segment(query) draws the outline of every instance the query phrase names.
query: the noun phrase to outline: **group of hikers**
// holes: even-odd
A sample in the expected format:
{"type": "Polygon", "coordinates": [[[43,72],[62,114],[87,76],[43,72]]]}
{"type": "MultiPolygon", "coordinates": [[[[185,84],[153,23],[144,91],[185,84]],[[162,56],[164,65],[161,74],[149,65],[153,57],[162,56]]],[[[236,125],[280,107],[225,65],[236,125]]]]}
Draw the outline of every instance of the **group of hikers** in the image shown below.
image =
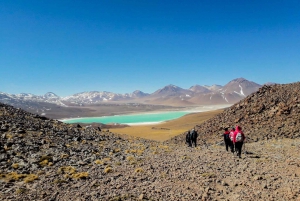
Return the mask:
{"type": "Polygon", "coordinates": [[[191,147],[194,145],[195,148],[197,145],[197,140],[198,134],[196,130],[195,129],[191,129],[193,130],[187,132],[186,138],[186,142],[190,148],[191,147]]]}
{"type": "MultiPolygon", "coordinates": [[[[242,147],[245,140],[245,136],[243,132],[241,127],[237,125],[236,128],[233,127],[230,132],[227,127],[224,129],[225,131],[223,135],[224,135],[224,140],[226,148],[226,151],[229,151],[229,147],[232,153],[237,155],[241,159],[242,147]]],[[[195,129],[191,129],[193,130],[187,132],[186,137],[186,143],[187,143],[189,147],[196,147],[197,145],[197,140],[198,134],[196,130],[195,129]]]]}
{"type": "Polygon", "coordinates": [[[224,136],[224,140],[226,148],[226,150],[227,152],[229,147],[230,149],[233,154],[236,152],[237,156],[241,159],[242,147],[245,140],[245,136],[243,132],[241,127],[240,126],[236,126],[236,128],[233,127],[230,132],[229,130],[228,132],[228,128],[225,128],[224,136]]]}

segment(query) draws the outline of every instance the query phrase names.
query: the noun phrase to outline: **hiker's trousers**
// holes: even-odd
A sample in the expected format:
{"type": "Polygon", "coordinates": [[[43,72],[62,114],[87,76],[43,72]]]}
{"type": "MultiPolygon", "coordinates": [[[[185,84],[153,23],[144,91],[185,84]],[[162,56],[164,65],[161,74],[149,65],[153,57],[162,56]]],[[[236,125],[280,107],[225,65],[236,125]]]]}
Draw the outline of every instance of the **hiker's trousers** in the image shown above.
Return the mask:
{"type": "Polygon", "coordinates": [[[224,140],[226,148],[226,151],[228,151],[228,146],[230,148],[231,152],[234,152],[234,146],[231,140],[226,138],[225,137],[224,135],[224,140]]]}
{"type": "Polygon", "coordinates": [[[242,150],[243,142],[236,142],[235,145],[235,149],[238,154],[237,154],[240,158],[242,150]]]}

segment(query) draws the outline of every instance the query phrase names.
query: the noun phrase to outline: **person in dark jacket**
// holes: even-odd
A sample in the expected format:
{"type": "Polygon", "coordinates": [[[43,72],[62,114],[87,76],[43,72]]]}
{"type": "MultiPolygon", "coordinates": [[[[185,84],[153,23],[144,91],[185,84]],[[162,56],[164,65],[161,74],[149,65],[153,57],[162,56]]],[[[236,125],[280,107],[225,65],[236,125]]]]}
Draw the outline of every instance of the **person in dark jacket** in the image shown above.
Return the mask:
{"type": "Polygon", "coordinates": [[[194,129],[192,129],[191,134],[191,140],[192,146],[194,143],[194,147],[198,146],[197,145],[197,140],[198,134],[196,130],[194,129]]]}
{"type": "Polygon", "coordinates": [[[226,149],[227,152],[228,150],[229,147],[232,153],[233,151],[233,144],[230,138],[230,131],[229,133],[228,128],[225,128],[224,131],[224,135],[223,133],[224,137],[224,141],[226,149]]]}
{"type": "Polygon", "coordinates": [[[190,148],[191,146],[192,148],[191,134],[189,130],[186,135],[186,142],[190,148]]]}

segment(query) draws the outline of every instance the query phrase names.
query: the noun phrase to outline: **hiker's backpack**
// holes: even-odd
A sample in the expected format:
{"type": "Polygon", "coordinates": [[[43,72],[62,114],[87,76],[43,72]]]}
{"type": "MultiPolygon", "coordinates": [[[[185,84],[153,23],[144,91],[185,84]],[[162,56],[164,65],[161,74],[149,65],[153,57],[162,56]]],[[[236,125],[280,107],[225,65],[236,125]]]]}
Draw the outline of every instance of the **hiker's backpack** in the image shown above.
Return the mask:
{"type": "Polygon", "coordinates": [[[190,139],[193,140],[194,138],[194,131],[191,131],[190,134],[190,139]]]}
{"type": "Polygon", "coordinates": [[[243,137],[241,133],[239,133],[241,132],[237,133],[236,138],[236,142],[241,142],[243,139],[243,137]]]}
{"type": "Polygon", "coordinates": [[[231,131],[229,135],[230,140],[233,141],[234,139],[234,132],[231,131]]]}
{"type": "Polygon", "coordinates": [[[226,134],[224,134],[225,136],[226,141],[227,140],[230,139],[230,133],[226,134]]]}
{"type": "Polygon", "coordinates": [[[190,134],[191,140],[196,140],[197,136],[197,134],[195,130],[193,130],[190,132],[191,136],[190,134]]]}
{"type": "Polygon", "coordinates": [[[189,131],[186,136],[186,142],[188,143],[191,139],[191,133],[189,131]]]}

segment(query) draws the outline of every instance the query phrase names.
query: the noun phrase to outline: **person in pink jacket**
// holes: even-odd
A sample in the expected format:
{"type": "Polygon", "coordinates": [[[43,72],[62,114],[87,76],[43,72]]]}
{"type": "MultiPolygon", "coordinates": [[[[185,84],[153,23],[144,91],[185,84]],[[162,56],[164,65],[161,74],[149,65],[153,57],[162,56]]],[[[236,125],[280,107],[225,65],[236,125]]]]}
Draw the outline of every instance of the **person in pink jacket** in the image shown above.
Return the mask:
{"type": "Polygon", "coordinates": [[[237,152],[237,157],[238,155],[240,159],[241,157],[241,153],[243,144],[245,140],[245,136],[243,132],[241,127],[240,126],[236,126],[235,133],[234,131],[233,138],[233,143],[235,147],[235,151],[237,152]]]}
{"type": "Polygon", "coordinates": [[[235,129],[233,126],[230,132],[229,136],[231,143],[231,152],[234,153],[234,148],[235,150],[233,140],[235,129]]]}

